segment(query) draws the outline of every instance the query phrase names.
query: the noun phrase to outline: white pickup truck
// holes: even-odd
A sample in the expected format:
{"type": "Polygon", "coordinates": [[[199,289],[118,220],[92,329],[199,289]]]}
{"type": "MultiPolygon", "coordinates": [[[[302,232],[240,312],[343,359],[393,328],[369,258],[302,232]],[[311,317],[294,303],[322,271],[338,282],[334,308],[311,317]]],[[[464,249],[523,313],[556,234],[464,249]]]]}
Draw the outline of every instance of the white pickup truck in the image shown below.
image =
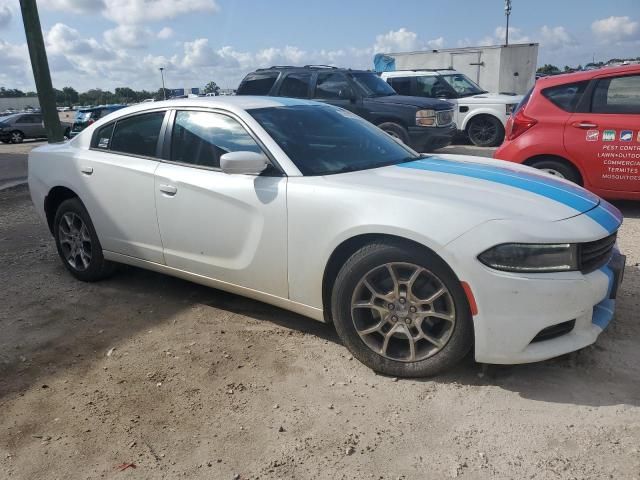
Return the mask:
{"type": "Polygon", "coordinates": [[[463,74],[453,70],[406,70],[400,71],[381,72],[381,78],[391,85],[398,94],[412,96],[417,96],[444,99],[454,104],[454,120],[459,130],[466,133],[472,143],[478,146],[496,146],[501,144],[504,138],[506,121],[508,117],[522,99],[521,95],[490,93],[484,90],[463,74]]]}

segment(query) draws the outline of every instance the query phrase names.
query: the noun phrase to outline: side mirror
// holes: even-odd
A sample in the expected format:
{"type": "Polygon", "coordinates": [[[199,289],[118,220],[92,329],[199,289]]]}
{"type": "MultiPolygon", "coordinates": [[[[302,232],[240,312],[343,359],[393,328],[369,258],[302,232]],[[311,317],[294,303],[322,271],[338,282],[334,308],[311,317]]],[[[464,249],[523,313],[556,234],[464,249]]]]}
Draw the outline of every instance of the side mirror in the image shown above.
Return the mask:
{"type": "Polygon", "coordinates": [[[239,174],[258,175],[268,167],[268,159],[264,154],[248,151],[238,151],[224,154],[220,157],[220,167],[223,172],[229,174],[239,174]]]}

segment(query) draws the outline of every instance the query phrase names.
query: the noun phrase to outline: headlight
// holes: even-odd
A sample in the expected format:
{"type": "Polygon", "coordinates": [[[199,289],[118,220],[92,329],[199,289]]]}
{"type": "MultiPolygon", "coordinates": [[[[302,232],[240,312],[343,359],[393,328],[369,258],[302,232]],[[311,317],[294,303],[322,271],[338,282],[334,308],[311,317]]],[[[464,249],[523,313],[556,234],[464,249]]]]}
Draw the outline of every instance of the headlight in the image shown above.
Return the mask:
{"type": "Polygon", "coordinates": [[[507,104],[505,105],[506,109],[506,115],[511,115],[518,104],[507,104]]]}
{"type": "Polygon", "coordinates": [[[485,265],[498,270],[510,272],[531,272],[540,273],[578,270],[578,258],[577,245],[573,244],[521,244],[516,243],[498,245],[487,250],[477,257],[485,265]]]}
{"type": "Polygon", "coordinates": [[[428,109],[430,110],[420,110],[416,112],[416,125],[423,126],[436,126],[436,115],[434,110],[428,109]]]}

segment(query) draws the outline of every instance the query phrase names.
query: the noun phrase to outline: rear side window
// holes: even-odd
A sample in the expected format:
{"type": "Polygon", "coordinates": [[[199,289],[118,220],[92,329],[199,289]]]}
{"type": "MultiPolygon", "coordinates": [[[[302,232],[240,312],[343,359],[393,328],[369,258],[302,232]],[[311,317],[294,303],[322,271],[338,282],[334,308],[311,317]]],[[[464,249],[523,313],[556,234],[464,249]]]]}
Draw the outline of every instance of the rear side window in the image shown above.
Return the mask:
{"type": "Polygon", "coordinates": [[[279,95],[283,97],[302,98],[308,98],[309,88],[311,77],[311,73],[294,73],[286,76],[281,85],[279,95]]]}
{"type": "Polygon", "coordinates": [[[615,114],[640,114],[640,75],[633,75],[631,76],[616,77],[598,80],[593,94],[591,111],[594,113],[615,114]]]}
{"type": "Polygon", "coordinates": [[[112,135],[114,129],[115,123],[111,123],[108,125],[104,126],[97,130],[92,140],[92,147],[97,148],[103,150],[108,150],[110,145],[112,135]]]}
{"type": "Polygon", "coordinates": [[[398,94],[410,96],[411,94],[411,78],[407,77],[394,77],[392,78],[388,78],[387,81],[389,84],[398,94]]]}
{"type": "Polygon", "coordinates": [[[212,168],[220,168],[220,156],[228,152],[247,151],[262,153],[261,149],[256,142],[238,121],[225,115],[211,112],[185,111],[178,111],[172,132],[171,147],[171,161],[212,168]]]}
{"type": "Polygon", "coordinates": [[[541,93],[556,106],[567,112],[573,113],[575,110],[588,84],[588,81],[581,81],[583,82],[578,82],[551,87],[544,89],[541,93]]]}
{"type": "Polygon", "coordinates": [[[138,115],[118,120],[115,126],[111,141],[111,150],[122,153],[150,157],[155,157],[158,140],[165,113],[165,111],[138,115]]]}
{"type": "Polygon", "coordinates": [[[268,95],[275,82],[279,75],[279,72],[258,72],[247,75],[240,85],[237,91],[237,95],[268,95]]]}

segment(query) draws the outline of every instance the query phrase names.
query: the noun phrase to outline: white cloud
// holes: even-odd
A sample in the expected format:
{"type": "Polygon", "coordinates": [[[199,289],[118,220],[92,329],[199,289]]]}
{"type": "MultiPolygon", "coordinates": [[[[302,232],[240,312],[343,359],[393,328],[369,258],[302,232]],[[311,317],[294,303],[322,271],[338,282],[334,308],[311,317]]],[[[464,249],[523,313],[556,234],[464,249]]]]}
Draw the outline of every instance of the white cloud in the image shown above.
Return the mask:
{"type": "Polygon", "coordinates": [[[145,23],[174,18],[180,15],[198,12],[217,12],[219,8],[215,0],[41,0],[43,7],[56,10],[78,13],[95,13],[100,12],[102,15],[120,25],[145,23]]]}
{"type": "Polygon", "coordinates": [[[46,34],[46,43],[48,51],[54,54],[66,55],[72,57],[76,56],[81,57],[88,57],[94,60],[112,60],[115,56],[115,52],[104,46],[92,38],[86,39],[81,37],[80,33],[76,30],[62,23],[56,23],[46,34]]]}
{"type": "Polygon", "coordinates": [[[403,27],[398,30],[385,33],[377,36],[372,50],[376,53],[388,53],[414,51],[432,49],[438,49],[443,48],[445,41],[444,37],[439,37],[435,39],[425,41],[419,38],[417,34],[403,27]]]}
{"type": "Polygon", "coordinates": [[[567,47],[571,47],[577,45],[575,38],[562,26],[550,27],[544,25],[540,31],[540,43],[542,47],[555,49],[567,47]]]}
{"type": "Polygon", "coordinates": [[[603,43],[617,43],[640,40],[640,23],[627,16],[613,16],[606,18],[597,20],[592,23],[591,28],[594,35],[603,43]]]}
{"type": "Polygon", "coordinates": [[[135,25],[120,25],[115,28],[105,31],[104,36],[106,43],[113,48],[130,48],[137,49],[147,47],[148,43],[155,37],[154,33],[148,28],[135,25]]]}
{"type": "Polygon", "coordinates": [[[0,29],[7,27],[11,23],[13,14],[12,10],[8,4],[0,3],[0,29]]]}
{"type": "Polygon", "coordinates": [[[157,37],[160,39],[167,39],[171,38],[174,34],[174,30],[169,27],[164,27],[157,33],[157,37]]]}
{"type": "Polygon", "coordinates": [[[0,40],[0,58],[2,58],[2,68],[0,68],[0,84],[9,88],[18,88],[34,84],[30,72],[30,67],[27,47],[26,44],[19,45],[0,40]]]}

